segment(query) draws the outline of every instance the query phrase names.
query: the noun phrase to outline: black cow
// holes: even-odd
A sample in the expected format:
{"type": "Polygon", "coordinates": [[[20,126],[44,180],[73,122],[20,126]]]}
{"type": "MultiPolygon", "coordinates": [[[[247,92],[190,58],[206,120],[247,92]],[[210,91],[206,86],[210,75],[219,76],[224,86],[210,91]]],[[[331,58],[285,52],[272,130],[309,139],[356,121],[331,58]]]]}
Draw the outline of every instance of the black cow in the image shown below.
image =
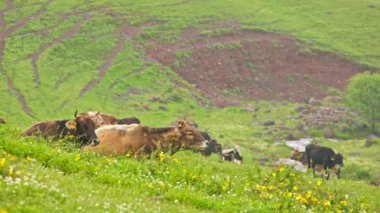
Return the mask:
{"type": "Polygon", "coordinates": [[[123,124],[127,125],[134,124],[140,124],[140,120],[138,118],[134,117],[126,117],[128,118],[119,119],[117,122],[117,124],[123,124]]]}
{"type": "Polygon", "coordinates": [[[206,132],[202,131],[201,133],[202,137],[209,141],[209,142],[206,149],[200,152],[205,156],[209,156],[213,153],[218,153],[216,154],[221,155],[222,151],[222,146],[216,140],[211,138],[209,134],[206,132]]]}
{"type": "Polygon", "coordinates": [[[231,149],[223,150],[222,153],[222,159],[228,161],[232,161],[236,163],[241,164],[243,162],[243,158],[241,154],[240,149],[237,145],[235,148],[231,149]]]}
{"type": "MultiPolygon", "coordinates": [[[[338,178],[340,178],[340,167],[343,167],[343,156],[330,148],[317,145],[313,144],[310,144],[305,147],[307,161],[308,163],[308,168],[313,168],[313,173],[315,176],[315,167],[318,163],[318,165],[322,165],[326,173],[327,168],[332,169],[333,169],[338,178]]],[[[326,179],[330,179],[330,175],[328,172],[326,175],[326,179]]]]}

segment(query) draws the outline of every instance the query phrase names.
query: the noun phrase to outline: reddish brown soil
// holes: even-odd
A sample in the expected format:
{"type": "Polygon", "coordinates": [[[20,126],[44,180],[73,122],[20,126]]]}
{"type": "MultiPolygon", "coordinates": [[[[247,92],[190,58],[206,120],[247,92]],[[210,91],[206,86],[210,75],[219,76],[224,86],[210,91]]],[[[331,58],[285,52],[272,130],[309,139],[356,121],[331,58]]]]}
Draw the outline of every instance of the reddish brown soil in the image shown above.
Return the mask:
{"type": "Polygon", "coordinates": [[[200,35],[196,30],[189,30],[184,33],[181,39],[173,43],[164,43],[160,41],[155,41],[145,44],[147,56],[171,68],[186,80],[198,88],[218,105],[223,106],[238,104],[240,101],[261,99],[270,100],[279,100],[302,101],[309,97],[321,98],[326,95],[328,87],[341,89],[345,87],[349,78],[355,74],[370,69],[367,67],[361,66],[336,54],[311,50],[308,46],[292,38],[283,35],[261,31],[242,31],[234,29],[233,33],[208,37],[200,35]],[[176,58],[176,54],[182,52],[190,53],[188,57],[176,58]]]}

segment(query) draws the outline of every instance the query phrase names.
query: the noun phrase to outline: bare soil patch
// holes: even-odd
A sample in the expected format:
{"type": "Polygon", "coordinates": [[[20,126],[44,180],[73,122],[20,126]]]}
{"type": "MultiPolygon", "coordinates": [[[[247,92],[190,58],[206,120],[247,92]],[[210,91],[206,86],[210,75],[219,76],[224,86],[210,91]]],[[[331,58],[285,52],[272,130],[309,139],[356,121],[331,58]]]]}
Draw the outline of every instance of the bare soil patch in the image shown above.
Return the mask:
{"type": "Polygon", "coordinates": [[[352,61],[336,54],[312,50],[310,46],[284,35],[261,31],[242,31],[238,29],[233,29],[221,35],[204,35],[193,29],[188,29],[179,40],[171,43],[166,43],[156,40],[145,43],[147,57],[151,58],[172,69],[189,82],[199,89],[219,106],[225,106],[238,104],[242,101],[259,99],[270,100],[286,100],[300,102],[310,97],[321,98],[327,94],[328,88],[343,89],[347,84],[347,80],[355,74],[372,69],[368,67],[359,65],[352,61]]]}

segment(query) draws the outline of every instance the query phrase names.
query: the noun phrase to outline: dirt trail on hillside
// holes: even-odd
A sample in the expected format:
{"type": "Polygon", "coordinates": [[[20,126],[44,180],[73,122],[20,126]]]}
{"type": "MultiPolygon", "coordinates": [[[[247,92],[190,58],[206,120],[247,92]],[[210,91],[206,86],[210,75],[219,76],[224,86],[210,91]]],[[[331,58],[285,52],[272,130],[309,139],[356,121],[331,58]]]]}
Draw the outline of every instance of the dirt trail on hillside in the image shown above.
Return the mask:
{"type": "Polygon", "coordinates": [[[32,116],[30,107],[28,105],[25,98],[21,92],[15,87],[13,82],[4,67],[3,62],[4,52],[6,44],[6,38],[10,36],[14,32],[20,28],[24,27],[28,23],[33,19],[38,17],[46,10],[48,5],[53,1],[50,0],[45,4],[36,12],[31,15],[21,19],[15,22],[12,26],[8,26],[5,21],[4,17],[5,13],[13,9],[13,0],[8,0],[6,8],[0,12],[0,30],[1,28],[0,37],[0,72],[5,78],[7,82],[8,90],[11,96],[16,95],[18,100],[21,105],[23,110],[27,115],[32,116]]]}
{"type": "Polygon", "coordinates": [[[53,47],[75,36],[78,32],[83,24],[90,20],[91,16],[90,12],[86,12],[88,13],[81,14],[82,18],[74,24],[72,28],[59,37],[54,39],[53,41],[43,46],[36,52],[32,55],[31,56],[31,60],[33,69],[34,79],[35,83],[40,84],[40,80],[39,69],[37,63],[42,54],[48,49],[53,47]]]}
{"type": "Polygon", "coordinates": [[[232,27],[230,32],[223,35],[202,35],[192,28],[184,32],[182,37],[177,41],[170,43],[154,40],[146,43],[145,47],[148,57],[158,61],[165,66],[168,66],[186,80],[198,88],[208,97],[220,106],[236,105],[243,101],[256,99],[302,101],[311,97],[321,98],[327,95],[327,88],[343,89],[346,85],[349,78],[357,73],[373,69],[369,67],[359,65],[350,60],[336,54],[314,50],[309,46],[295,39],[284,35],[261,31],[242,31],[237,27],[232,27]],[[178,57],[182,53],[183,57],[178,57]]]}
{"type": "Polygon", "coordinates": [[[123,48],[127,39],[129,38],[129,39],[133,40],[135,36],[140,30],[145,28],[156,24],[156,22],[147,22],[143,24],[135,27],[124,24],[118,27],[117,31],[118,33],[118,39],[114,48],[106,58],[103,64],[100,68],[99,70],[98,77],[87,84],[81,91],[79,95],[79,97],[83,97],[83,95],[92,89],[103,80],[104,77],[109,69],[113,64],[113,62],[117,56],[118,54],[123,48]]]}

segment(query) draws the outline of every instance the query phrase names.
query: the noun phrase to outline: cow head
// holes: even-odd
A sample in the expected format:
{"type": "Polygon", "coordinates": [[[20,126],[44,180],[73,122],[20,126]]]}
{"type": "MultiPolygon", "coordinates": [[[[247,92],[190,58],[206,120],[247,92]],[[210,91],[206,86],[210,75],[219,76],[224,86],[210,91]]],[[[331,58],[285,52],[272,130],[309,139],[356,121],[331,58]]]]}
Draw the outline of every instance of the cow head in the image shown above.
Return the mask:
{"type": "Polygon", "coordinates": [[[343,161],[343,156],[339,153],[337,153],[335,157],[335,161],[334,159],[335,164],[337,164],[341,166],[342,168],[344,166],[343,161]]]}
{"type": "Polygon", "coordinates": [[[205,150],[208,146],[208,141],[204,138],[199,130],[195,128],[190,125],[185,121],[181,120],[182,121],[177,121],[175,126],[176,130],[175,131],[178,135],[178,141],[181,145],[182,147],[187,148],[193,150],[201,150],[199,151],[205,150]]]}
{"type": "Polygon", "coordinates": [[[226,161],[230,161],[234,162],[238,164],[241,164],[243,161],[243,156],[241,154],[240,148],[237,146],[236,145],[233,149],[223,150],[222,153],[222,159],[226,161]]]}
{"type": "Polygon", "coordinates": [[[73,131],[74,132],[74,136],[78,138],[82,143],[82,145],[86,144],[91,143],[92,140],[96,138],[95,132],[96,126],[93,120],[88,116],[83,115],[77,116],[77,110],[74,115],[75,119],[67,121],[65,125],[68,129],[73,131]]]}

